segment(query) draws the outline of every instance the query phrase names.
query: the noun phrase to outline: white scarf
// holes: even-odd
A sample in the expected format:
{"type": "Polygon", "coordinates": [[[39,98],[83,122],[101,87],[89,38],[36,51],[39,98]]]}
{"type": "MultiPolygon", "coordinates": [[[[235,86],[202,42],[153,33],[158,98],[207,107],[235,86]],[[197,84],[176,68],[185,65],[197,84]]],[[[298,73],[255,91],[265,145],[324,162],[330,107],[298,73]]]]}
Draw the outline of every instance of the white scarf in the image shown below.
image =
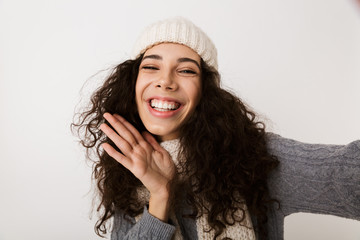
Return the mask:
{"type": "MultiPolygon", "coordinates": [[[[238,239],[245,240],[254,240],[256,239],[251,220],[249,213],[245,205],[245,217],[241,224],[228,225],[222,234],[221,234],[219,239],[226,237],[236,240],[238,239]]],[[[200,240],[213,240],[215,235],[215,230],[208,231],[209,227],[207,220],[207,214],[202,214],[202,216],[196,219],[196,223],[198,238],[200,240]]],[[[172,158],[176,166],[178,166],[178,160],[179,148],[180,144],[178,139],[163,142],[160,144],[163,148],[167,150],[172,158]]],[[[169,217],[176,225],[176,230],[172,240],[182,240],[183,238],[181,234],[180,228],[176,218],[173,214],[169,217]]],[[[139,194],[144,200],[149,201],[149,192],[144,188],[139,194]]],[[[243,216],[242,211],[238,210],[235,215],[240,218],[243,216]]],[[[141,215],[135,218],[137,222],[140,219],[141,215]]]]}

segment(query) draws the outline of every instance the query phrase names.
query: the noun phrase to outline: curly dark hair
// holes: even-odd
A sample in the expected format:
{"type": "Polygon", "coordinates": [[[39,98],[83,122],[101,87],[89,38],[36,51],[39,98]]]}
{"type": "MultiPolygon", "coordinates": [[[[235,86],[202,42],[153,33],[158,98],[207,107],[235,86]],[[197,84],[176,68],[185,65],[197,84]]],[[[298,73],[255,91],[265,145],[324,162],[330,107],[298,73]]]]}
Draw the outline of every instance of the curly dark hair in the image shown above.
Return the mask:
{"type": "MultiPolygon", "coordinates": [[[[233,214],[237,210],[245,211],[239,203],[245,203],[252,217],[256,219],[255,230],[259,238],[265,239],[267,235],[266,227],[268,204],[276,200],[270,198],[267,183],[268,174],[279,164],[277,158],[269,154],[266,145],[265,125],[257,120],[255,113],[249,109],[237,96],[219,87],[220,77],[218,72],[201,60],[201,70],[202,94],[201,99],[193,114],[181,128],[180,138],[182,159],[181,163],[181,175],[184,176],[180,182],[173,184],[173,189],[181,187],[182,191],[173,191],[174,194],[181,192],[181,196],[193,209],[193,214],[184,217],[196,218],[207,212],[209,226],[215,230],[215,239],[223,232],[227,225],[232,225],[243,220],[235,218],[233,214]]],[[[105,152],[101,150],[100,145],[105,142],[111,144],[115,149],[119,150],[112,142],[99,128],[100,124],[104,122],[103,114],[107,112],[121,115],[137,128],[140,132],[146,130],[138,115],[135,101],[135,85],[142,56],[134,60],[128,60],[116,66],[100,88],[95,91],[91,98],[91,102],[88,109],[77,114],[77,120],[72,123],[72,130],[76,132],[81,139],[81,143],[87,150],[88,158],[91,150],[95,150],[97,156],[93,168],[93,178],[96,180],[100,202],[96,210],[102,213],[95,226],[96,233],[100,236],[107,233],[106,222],[119,210],[127,216],[135,217],[143,211],[143,206],[138,198],[137,191],[143,185],[134,175],[105,152]]],[[[179,203],[179,199],[174,201],[173,206],[179,203]]]]}

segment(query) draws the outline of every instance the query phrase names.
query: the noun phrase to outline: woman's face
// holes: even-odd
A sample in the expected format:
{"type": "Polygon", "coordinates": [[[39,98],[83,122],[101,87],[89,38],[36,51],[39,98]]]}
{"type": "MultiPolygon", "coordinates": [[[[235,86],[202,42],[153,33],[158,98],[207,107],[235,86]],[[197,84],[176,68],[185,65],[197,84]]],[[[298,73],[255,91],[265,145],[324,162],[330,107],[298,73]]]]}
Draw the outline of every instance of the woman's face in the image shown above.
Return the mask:
{"type": "Polygon", "coordinates": [[[179,137],[179,130],[182,125],[194,111],[201,97],[201,79],[200,56],[194,51],[188,47],[180,44],[170,43],[162,43],[151,48],[146,51],[139,67],[139,71],[136,83],[136,103],[140,118],[148,131],[153,134],[158,136],[161,141],[174,139],[179,137]]]}

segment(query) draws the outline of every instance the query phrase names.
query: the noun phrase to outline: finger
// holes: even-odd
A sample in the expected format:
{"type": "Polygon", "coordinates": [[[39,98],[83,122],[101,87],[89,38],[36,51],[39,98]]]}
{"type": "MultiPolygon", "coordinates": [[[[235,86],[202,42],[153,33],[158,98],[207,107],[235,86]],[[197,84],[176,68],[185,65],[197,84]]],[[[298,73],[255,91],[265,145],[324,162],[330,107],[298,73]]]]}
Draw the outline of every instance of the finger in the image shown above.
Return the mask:
{"type": "Polygon", "coordinates": [[[121,151],[126,155],[129,155],[133,149],[131,145],[119,135],[111,128],[106,124],[104,123],[100,125],[100,130],[102,130],[105,134],[105,135],[109,137],[120,150],[121,151]]]}
{"type": "Polygon", "coordinates": [[[130,169],[132,164],[131,163],[129,159],[125,157],[125,156],[114,149],[111,145],[107,143],[104,143],[100,146],[102,146],[104,150],[108,153],[108,155],[115,159],[115,160],[121,164],[126,168],[131,171],[130,169]]]}
{"type": "Polygon", "coordinates": [[[138,145],[138,143],[131,131],[126,127],[125,127],[123,123],[121,122],[116,118],[112,115],[108,113],[106,113],[105,112],[104,117],[111,125],[121,137],[129,143],[131,147],[138,145]]]}
{"type": "Polygon", "coordinates": [[[165,153],[163,152],[165,151],[166,153],[166,150],[162,147],[160,145],[152,135],[148,132],[143,132],[142,135],[147,142],[151,145],[153,149],[159,152],[165,153]]]}
{"type": "Polygon", "coordinates": [[[123,123],[126,128],[131,132],[137,141],[138,142],[142,141],[143,139],[143,137],[135,127],[131,124],[124,118],[121,116],[117,114],[114,114],[114,117],[122,123],[123,123]]]}

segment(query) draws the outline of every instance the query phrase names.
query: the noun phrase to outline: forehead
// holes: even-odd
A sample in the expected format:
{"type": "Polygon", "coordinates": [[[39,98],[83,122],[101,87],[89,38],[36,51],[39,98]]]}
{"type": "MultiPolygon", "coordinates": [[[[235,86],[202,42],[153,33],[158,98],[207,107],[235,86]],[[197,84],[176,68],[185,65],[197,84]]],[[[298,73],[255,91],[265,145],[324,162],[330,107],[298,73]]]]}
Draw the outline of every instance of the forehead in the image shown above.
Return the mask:
{"type": "Polygon", "coordinates": [[[201,57],[193,50],[185,45],[180,44],[176,43],[160,43],[146,50],[144,54],[144,56],[156,54],[157,55],[159,55],[164,58],[173,58],[175,59],[187,57],[195,60],[200,63],[200,61],[201,57]]]}

